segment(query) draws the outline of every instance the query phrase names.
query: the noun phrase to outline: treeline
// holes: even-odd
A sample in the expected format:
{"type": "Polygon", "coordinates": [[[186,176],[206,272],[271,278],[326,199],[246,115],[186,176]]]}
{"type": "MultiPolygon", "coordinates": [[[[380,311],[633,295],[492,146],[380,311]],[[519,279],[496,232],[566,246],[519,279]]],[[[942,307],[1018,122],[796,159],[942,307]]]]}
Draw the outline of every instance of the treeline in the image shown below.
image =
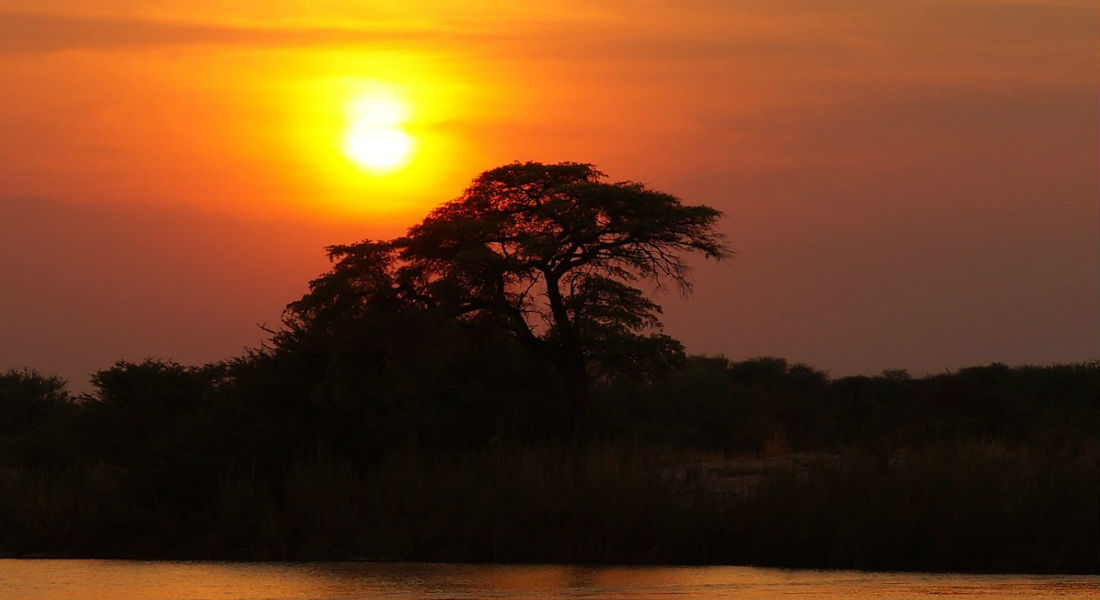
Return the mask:
{"type": "Polygon", "coordinates": [[[861,451],[884,452],[982,442],[1077,452],[1095,446],[1100,432],[1100,363],[1010,367],[1002,364],[965,368],[956,372],[913,378],[904,370],[887,371],[876,377],[859,376],[829,379],[825,373],[775,357],[732,363],[722,357],[691,357],[682,368],[650,384],[631,379],[619,380],[607,388],[608,400],[601,405],[603,430],[614,434],[729,453],[759,452],[774,444],[797,451],[861,451]]]}
{"type": "Polygon", "coordinates": [[[239,559],[340,558],[501,561],[708,562],[847,568],[1098,572],[1100,364],[1037,367],[992,365],[918,379],[899,372],[833,379],[809,367],[770,357],[735,363],[719,357],[690,357],[657,373],[601,377],[595,386],[590,432],[578,442],[570,425],[570,411],[552,372],[504,340],[488,340],[443,322],[423,326],[421,339],[415,327],[353,344],[319,347],[304,338],[227,362],[195,367],[159,361],[120,363],[93,376],[93,394],[72,395],[58,379],[20,370],[0,375],[0,554],[239,559]],[[767,469],[737,473],[758,458],[767,469]]]}

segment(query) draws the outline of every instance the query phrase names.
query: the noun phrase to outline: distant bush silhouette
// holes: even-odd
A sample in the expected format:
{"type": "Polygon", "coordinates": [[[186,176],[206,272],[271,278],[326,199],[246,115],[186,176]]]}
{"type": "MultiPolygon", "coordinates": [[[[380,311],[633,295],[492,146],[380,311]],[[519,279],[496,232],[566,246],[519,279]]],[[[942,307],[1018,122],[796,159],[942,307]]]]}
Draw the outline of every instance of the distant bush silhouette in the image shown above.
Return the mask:
{"type": "Polygon", "coordinates": [[[9,370],[0,375],[0,432],[8,435],[24,432],[56,417],[57,412],[65,409],[72,399],[67,391],[66,382],[60,378],[43,376],[32,370],[9,370]]]}

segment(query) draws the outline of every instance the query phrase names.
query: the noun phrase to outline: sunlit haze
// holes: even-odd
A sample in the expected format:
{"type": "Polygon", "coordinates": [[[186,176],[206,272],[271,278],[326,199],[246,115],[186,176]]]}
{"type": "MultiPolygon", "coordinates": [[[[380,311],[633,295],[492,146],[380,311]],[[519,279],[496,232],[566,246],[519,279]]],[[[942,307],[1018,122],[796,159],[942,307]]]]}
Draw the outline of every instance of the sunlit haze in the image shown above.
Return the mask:
{"type": "Polygon", "coordinates": [[[518,160],[591,162],[615,180],[629,179],[723,211],[721,228],[737,255],[728,262],[696,264],[694,295],[660,294],[666,329],[693,353],[784,357],[841,375],[905,368],[918,375],[993,361],[1040,364],[1100,359],[1100,52],[1100,6],[1093,0],[786,0],[459,2],[104,0],[0,1],[0,369],[27,367],[62,376],[85,390],[89,373],[118,361],[154,357],[192,363],[228,358],[262,342],[284,307],[327,267],[324,245],[399,235],[484,170],[518,160]]]}

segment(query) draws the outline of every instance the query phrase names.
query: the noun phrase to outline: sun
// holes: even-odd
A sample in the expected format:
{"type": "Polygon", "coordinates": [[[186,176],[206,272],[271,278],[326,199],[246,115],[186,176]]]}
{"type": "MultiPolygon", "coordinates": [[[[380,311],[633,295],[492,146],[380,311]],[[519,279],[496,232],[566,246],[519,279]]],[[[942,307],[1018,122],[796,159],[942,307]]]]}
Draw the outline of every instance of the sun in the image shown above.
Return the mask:
{"type": "Polygon", "coordinates": [[[407,163],[411,153],[413,143],[411,136],[399,127],[391,126],[379,126],[372,123],[359,121],[353,124],[349,129],[344,141],[344,153],[357,164],[368,169],[378,171],[391,171],[407,163]]]}
{"type": "Polygon", "coordinates": [[[349,125],[343,139],[343,153],[355,163],[366,170],[381,173],[394,171],[408,163],[414,148],[414,139],[403,127],[409,116],[408,106],[395,98],[378,95],[370,95],[355,99],[349,106],[349,125]]]}

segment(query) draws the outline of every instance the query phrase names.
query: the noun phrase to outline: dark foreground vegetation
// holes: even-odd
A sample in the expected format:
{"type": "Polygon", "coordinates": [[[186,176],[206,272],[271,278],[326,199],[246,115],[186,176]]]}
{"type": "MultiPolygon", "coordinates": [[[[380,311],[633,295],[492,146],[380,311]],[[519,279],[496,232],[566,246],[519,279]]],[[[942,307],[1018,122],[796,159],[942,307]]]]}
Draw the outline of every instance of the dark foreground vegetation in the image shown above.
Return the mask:
{"type": "Polygon", "coordinates": [[[978,571],[1100,572],[1100,466],[1100,363],[1012,368],[997,364],[914,380],[905,371],[836,379],[807,366],[770,358],[733,363],[719,357],[686,357],[681,344],[659,332],[659,308],[637,285],[641,281],[687,289],[686,253],[722,260],[730,253],[713,227],[719,213],[628,182],[609,184],[590,165],[518,163],[484,173],[460,198],[437,209],[402,238],[331,247],[334,268],[314,281],[265,346],[233,360],[195,367],[154,360],[118,364],[93,376],[94,394],[72,396],[60,380],[21,370],[0,375],[0,556],[52,555],[161,558],[733,563],[817,567],[978,571]]]}
{"type": "Polygon", "coordinates": [[[730,364],[723,359],[695,357],[655,381],[619,380],[600,386],[595,430],[586,443],[572,442],[565,400],[531,392],[471,389],[473,376],[442,384],[428,372],[406,374],[390,384],[404,388],[440,387],[438,396],[423,390],[414,409],[383,400],[339,405],[273,379],[286,372],[253,359],[197,368],[158,362],[122,364],[96,375],[96,394],[72,398],[58,381],[22,371],[0,377],[0,556],[55,555],[160,558],[304,559],[354,558],[471,561],[507,561],[747,563],[788,566],[977,571],[1098,572],[1100,469],[1097,463],[1099,366],[1011,367],[992,365],[917,380],[897,374],[829,380],[819,372],[773,358],[730,364]]]}

